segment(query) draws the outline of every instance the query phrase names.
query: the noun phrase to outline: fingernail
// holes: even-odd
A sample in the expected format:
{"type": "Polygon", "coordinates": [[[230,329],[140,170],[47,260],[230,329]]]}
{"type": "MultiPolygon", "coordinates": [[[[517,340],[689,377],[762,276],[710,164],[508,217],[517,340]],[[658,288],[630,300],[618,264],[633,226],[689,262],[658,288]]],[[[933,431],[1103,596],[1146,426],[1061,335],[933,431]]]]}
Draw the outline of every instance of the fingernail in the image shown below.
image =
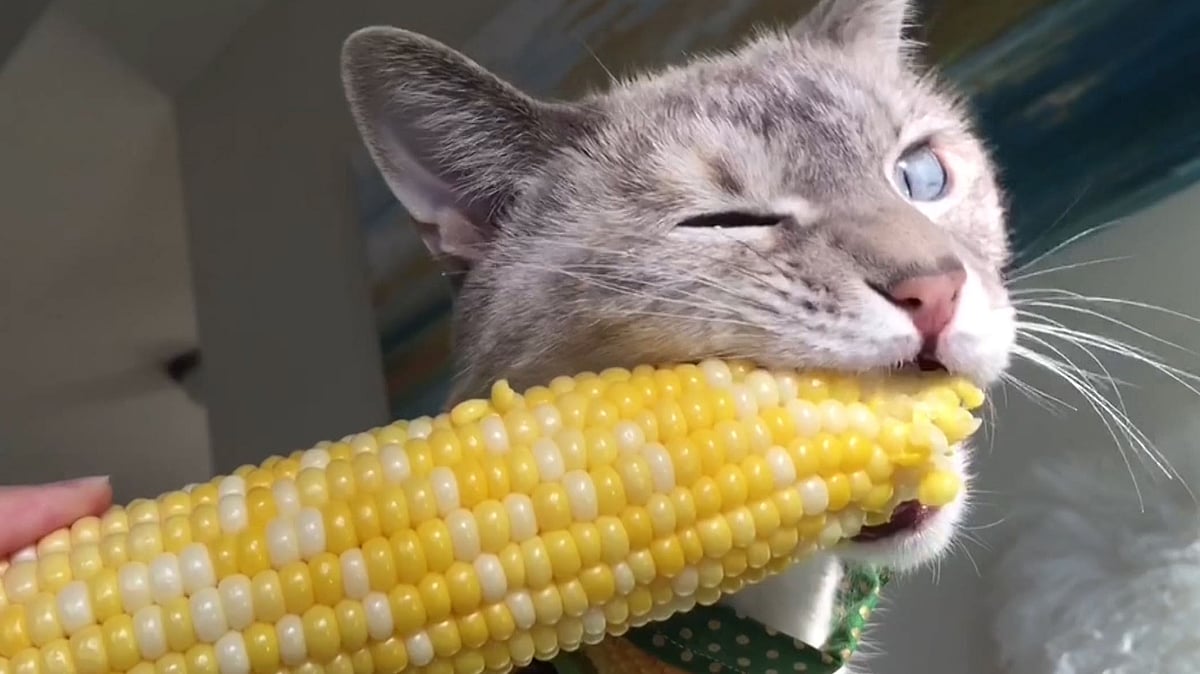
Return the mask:
{"type": "Polygon", "coordinates": [[[92,476],[67,480],[56,483],[50,486],[78,488],[89,487],[96,487],[105,486],[110,483],[110,476],[92,476]]]}

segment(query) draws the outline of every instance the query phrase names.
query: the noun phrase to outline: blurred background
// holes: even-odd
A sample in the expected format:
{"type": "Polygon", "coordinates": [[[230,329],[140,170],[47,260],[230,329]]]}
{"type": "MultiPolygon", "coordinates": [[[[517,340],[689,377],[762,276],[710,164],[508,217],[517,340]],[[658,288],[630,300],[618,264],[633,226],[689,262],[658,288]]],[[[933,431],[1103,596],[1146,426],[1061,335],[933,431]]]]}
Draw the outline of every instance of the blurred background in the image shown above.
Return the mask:
{"type": "MultiPolygon", "coordinates": [[[[353,29],[372,24],[398,25],[437,37],[533,92],[564,97],[605,83],[606,77],[732,44],[758,24],[792,22],[813,3],[800,0],[338,0],[2,0],[0,15],[0,484],[111,473],[120,499],[149,495],[247,463],[381,423],[438,409],[448,373],[448,289],[362,152],[342,96],[337,67],[341,42],[353,29]]],[[[1188,347],[1200,347],[1195,328],[1179,314],[1198,314],[1200,163],[1200,3],[1188,0],[932,0],[920,3],[926,52],[969,94],[1011,191],[1015,246],[1032,275],[1021,283],[1162,305],[1176,314],[1107,305],[1127,325],[1188,347]]],[[[978,531],[966,554],[949,559],[936,586],[924,575],[899,586],[892,599],[905,610],[876,631],[884,656],[871,665],[877,674],[991,672],[990,644],[973,603],[943,598],[980,596],[991,547],[1003,546],[1003,526],[978,531]]],[[[988,497],[975,515],[981,527],[1002,517],[1004,498],[1056,431],[1111,457],[1119,456],[1103,422],[1080,399],[1051,411],[1013,391],[998,402],[994,441],[980,460],[988,497]]],[[[1188,437],[1196,396],[1126,357],[1108,368],[1141,387],[1127,411],[1151,437],[1188,437]]],[[[1146,345],[1144,336],[1080,310],[1063,319],[1146,345]]],[[[1051,396],[1064,387],[1045,373],[1018,369],[1017,376],[1051,396]]]]}

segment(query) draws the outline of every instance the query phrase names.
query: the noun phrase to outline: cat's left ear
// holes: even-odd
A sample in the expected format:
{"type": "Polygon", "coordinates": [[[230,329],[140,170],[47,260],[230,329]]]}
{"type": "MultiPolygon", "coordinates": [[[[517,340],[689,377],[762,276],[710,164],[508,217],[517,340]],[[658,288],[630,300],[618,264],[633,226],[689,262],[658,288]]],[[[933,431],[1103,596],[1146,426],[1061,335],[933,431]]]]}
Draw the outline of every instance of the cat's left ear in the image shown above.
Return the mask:
{"type": "Polygon", "coordinates": [[[794,37],[832,42],[843,48],[878,57],[897,64],[904,62],[906,57],[906,40],[904,35],[910,15],[910,0],[821,0],[791,31],[794,37]]]}

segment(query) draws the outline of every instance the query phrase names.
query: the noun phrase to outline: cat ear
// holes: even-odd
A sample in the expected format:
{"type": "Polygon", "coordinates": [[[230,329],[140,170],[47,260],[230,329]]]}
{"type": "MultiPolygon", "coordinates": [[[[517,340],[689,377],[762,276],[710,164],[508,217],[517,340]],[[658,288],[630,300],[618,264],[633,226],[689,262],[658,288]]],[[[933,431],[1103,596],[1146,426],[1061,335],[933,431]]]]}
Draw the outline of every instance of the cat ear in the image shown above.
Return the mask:
{"type": "Polygon", "coordinates": [[[909,18],[910,0],[820,0],[816,7],[791,30],[795,37],[828,40],[844,47],[877,53],[893,61],[902,61],[905,50],[904,32],[909,18]]]}
{"type": "Polygon", "coordinates": [[[418,225],[428,248],[456,268],[468,268],[481,257],[497,232],[497,218],[514,197],[522,178],[542,163],[585,122],[584,113],[575,107],[537,102],[456,51],[432,39],[396,28],[378,27],[359,30],[346,40],[342,54],[342,76],[347,99],[359,132],[391,190],[418,225]]]}

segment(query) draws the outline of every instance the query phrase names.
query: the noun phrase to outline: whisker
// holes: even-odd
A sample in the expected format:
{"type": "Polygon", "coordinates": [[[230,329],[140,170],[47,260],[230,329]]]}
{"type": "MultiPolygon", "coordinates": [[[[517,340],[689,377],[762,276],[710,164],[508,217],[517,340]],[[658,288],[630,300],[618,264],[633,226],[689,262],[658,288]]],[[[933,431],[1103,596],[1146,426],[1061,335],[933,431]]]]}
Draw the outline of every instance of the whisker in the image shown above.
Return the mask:
{"type": "Polygon", "coordinates": [[[1132,256],[1112,256],[1114,257],[1101,258],[1082,262],[1066,264],[1039,270],[1011,276],[1007,279],[1009,283],[1019,283],[1029,279],[1054,273],[1058,273],[1075,269],[1113,262],[1123,261],[1132,259],[1132,256]]]}

